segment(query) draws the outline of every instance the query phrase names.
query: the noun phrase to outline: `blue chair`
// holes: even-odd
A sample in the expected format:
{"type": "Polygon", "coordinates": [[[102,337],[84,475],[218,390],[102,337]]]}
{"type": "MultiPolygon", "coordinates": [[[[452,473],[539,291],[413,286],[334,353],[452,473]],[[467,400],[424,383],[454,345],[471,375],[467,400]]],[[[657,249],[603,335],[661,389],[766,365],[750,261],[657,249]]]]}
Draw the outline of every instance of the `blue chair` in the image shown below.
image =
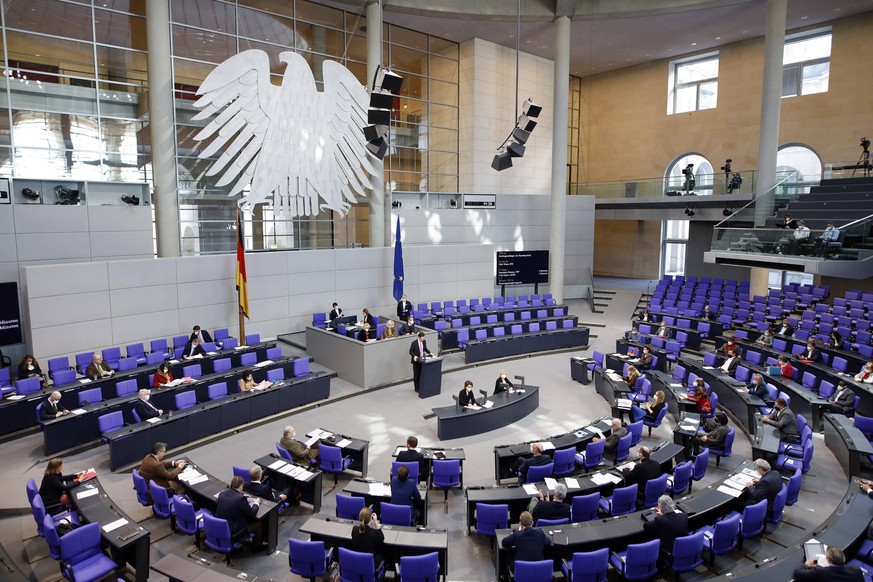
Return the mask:
{"type": "Polygon", "coordinates": [[[38,488],[33,478],[29,478],[26,484],[26,491],[29,503],[32,507],[33,500],[38,493],[38,488]]]}
{"type": "Polygon", "coordinates": [[[641,441],[642,438],[643,420],[639,420],[638,422],[629,423],[626,427],[628,432],[631,436],[631,447],[638,445],[641,441]]]}
{"type": "Polygon", "coordinates": [[[383,524],[390,525],[394,525],[407,526],[414,525],[413,516],[413,510],[412,506],[395,504],[383,502],[380,505],[380,518],[383,524]]]}
{"type": "Polygon", "coordinates": [[[600,495],[597,491],[589,494],[573,496],[571,504],[571,521],[574,523],[589,521],[596,519],[598,515],[600,495]]]}
{"type": "Polygon", "coordinates": [[[110,432],[120,429],[124,426],[123,413],[120,411],[115,411],[98,417],[98,428],[102,436],[103,434],[102,440],[106,441],[105,435],[110,432]]]}
{"type": "Polygon", "coordinates": [[[181,347],[182,349],[187,344],[189,337],[186,335],[178,335],[173,337],[173,346],[174,350],[181,347]]]}
{"type": "Polygon", "coordinates": [[[648,427],[648,435],[650,438],[651,434],[652,428],[656,428],[660,426],[664,419],[668,411],[668,407],[664,406],[659,412],[657,416],[654,420],[650,420],[645,417],[643,417],[641,421],[644,425],[648,427]]]}
{"type": "Polygon", "coordinates": [[[366,506],[366,499],[362,497],[348,495],[337,493],[336,498],[336,516],[340,518],[356,521],[359,519],[360,510],[366,506]]]}
{"type": "Polygon", "coordinates": [[[310,362],[308,358],[304,357],[302,358],[298,358],[293,361],[293,373],[294,377],[299,377],[307,375],[310,373],[310,362]]]}
{"type": "Polygon", "coordinates": [[[337,484],[338,474],[343,472],[351,463],[351,458],[342,456],[342,449],[329,445],[321,444],[319,450],[320,466],[321,470],[333,474],[334,478],[334,488],[337,484]]]}
{"type": "Polygon", "coordinates": [[[716,467],[719,467],[721,457],[730,457],[732,453],[732,447],[735,437],[735,431],[734,427],[730,427],[723,444],[720,449],[711,445],[709,448],[711,454],[716,455],[716,467]]]}
{"type": "Polygon", "coordinates": [[[646,484],[643,497],[639,499],[637,505],[641,508],[652,508],[656,506],[658,498],[665,494],[667,486],[668,476],[666,473],[657,478],[648,480],[646,484]]]}
{"type": "Polygon", "coordinates": [[[689,492],[692,489],[693,481],[700,481],[706,474],[708,466],[709,452],[709,448],[702,448],[694,461],[692,475],[692,481],[689,485],[689,492]]]}
{"type": "Polygon", "coordinates": [[[237,466],[232,466],[232,471],[234,477],[238,476],[242,478],[244,482],[249,482],[250,478],[249,469],[237,466]]]}
{"type": "Polygon", "coordinates": [[[230,565],[230,556],[232,552],[248,542],[250,538],[247,534],[244,538],[233,540],[228,523],[225,519],[218,518],[208,514],[203,514],[204,527],[205,537],[204,542],[207,547],[214,551],[225,555],[225,563],[230,565]]]}
{"type": "Polygon", "coordinates": [[[121,359],[121,349],[118,347],[110,347],[102,350],[102,356],[104,361],[112,368],[117,369],[119,360],[121,359]]]}
{"type": "MultiPolygon", "coordinates": [[[[168,493],[167,489],[153,481],[149,481],[149,489],[153,502],[152,508],[156,516],[164,519],[173,518],[173,511],[174,499],[168,493]]],[[[170,523],[174,523],[173,519],[170,523]]]]}
{"type": "Polygon", "coordinates": [[[555,519],[538,519],[535,524],[535,527],[542,527],[559,525],[570,524],[570,518],[557,518],[555,519]]]}
{"type": "Polygon", "coordinates": [[[47,363],[48,367],[48,372],[50,376],[54,379],[54,374],[59,371],[66,370],[70,370],[71,368],[68,357],[64,356],[65,357],[60,357],[49,359],[47,363]]]}
{"type": "Polygon", "coordinates": [[[63,512],[50,515],[47,511],[40,495],[36,493],[31,504],[31,509],[37,528],[37,532],[40,537],[44,537],[44,531],[43,527],[45,517],[49,514],[56,524],[66,519],[77,525],[79,524],[78,514],[75,512],[63,512]]]}
{"type": "Polygon", "coordinates": [[[184,366],[182,372],[183,377],[198,378],[202,377],[202,372],[201,367],[198,363],[194,365],[184,366]]]}
{"type": "Polygon", "coordinates": [[[788,480],[786,494],[786,505],[790,506],[795,504],[798,500],[802,479],[802,469],[797,469],[793,475],[788,480]]]}
{"type": "MultiPolygon", "coordinates": [[[[765,499],[752,505],[746,506],[740,519],[739,544],[739,549],[742,550],[742,544],[744,539],[756,537],[762,534],[765,528],[765,521],[767,509],[767,500],[765,499]]],[[[736,511],[727,515],[730,516],[738,515],[736,511]]]]}
{"type": "Polygon", "coordinates": [[[227,382],[219,382],[221,383],[212,384],[207,387],[207,391],[209,399],[212,400],[223,398],[227,396],[227,382]]]}
{"type": "Polygon", "coordinates": [[[92,357],[94,354],[94,352],[87,352],[81,353],[75,355],[76,365],[76,370],[80,373],[84,375],[86,369],[92,362],[92,357]]]}
{"type": "Polygon", "coordinates": [[[325,575],[329,566],[333,560],[333,552],[332,548],[325,549],[324,541],[306,541],[289,538],[289,566],[292,573],[314,582],[316,577],[325,575]]]}
{"type": "Polygon", "coordinates": [[[168,348],[168,343],[166,339],[162,338],[158,339],[150,340],[150,350],[152,354],[159,354],[161,358],[158,363],[171,355],[168,348]]]}
{"type": "Polygon", "coordinates": [[[214,360],[213,365],[214,372],[217,373],[228,371],[232,368],[231,358],[221,358],[214,360]]]}
{"type": "Polygon", "coordinates": [[[554,466],[552,472],[554,476],[562,476],[571,474],[575,472],[575,456],[576,452],[575,448],[567,448],[554,451],[553,460],[554,466]]]}
{"type": "Polygon", "coordinates": [[[23,395],[38,392],[41,388],[42,379],[38,377],[34,377],[30,378],[20,379],[15,382],[15,390],[18,395],[23,395]]]}
{"type": "Polygon", "coordinates": [[[702,555],[704,544],[704,533],[701,531],[685,536],[677,537],[674,542],[672,557],[672,568],[678,579],[678,575],[683,572],[687,572],[693,570],[703,563],[702,555]]]}
{"type": "Polygon", "coordinates": [[[418,482],[420,465],[417,461],[409,462],[403,462],[393,461],[392,463],[390,476],[393,478],[396,474],[400,466],[406,466],[409,472],[408,478],[414,482],[418,482]]]}
{"type": "Polygon", "coordinates": [[[677,495],[681,495],[690,488],[692,479],[693,465],[691,461],[687,461],[677,464],[673,471],[672,478],[668,479],[667,490],[671,497],[677,495]]]}
{"type": "MultiPolygon", "coordinates": [[[[628,434],[619,439],[615,454],[615,464],[625,461],[629,456],[630,446],[632,435],[628,434]]],[[[664,409],[668,408],[665,405],[664,409]]]]}
{"type": "Polygon", "coordinates": [[[562,561],[561,568],[566,580],[570,582],[606,582],[609,563],[609,552],[608,548],[603,548],[590,552],[574,552],[572,556],[572,563],[568,563],[566,559],[562,561]]]}
{"type": "Polygon", "coordinates": [[[399,582],[438,582],[439,578],[439,557],[437,552],[430,553],[416,556],[404,556],[400,558],[397,574],[399,578],[399,582]]]}
{"type": "Polygon", "coordinates": [[[281,368],[275,368],[277,369],[268,370],[267,372],[266,379],[271,382],[276,383],[284,381],[284,370],[281,368]]]}
{"type": "Polygon", "coordinates": [[[460,460],[456,459],[450,460],[449,459],[443,460],[436,459],[432,461],[433,472],[432,479],[432,487],[436,488],[440,488],[444,490],[444,500],[447,500],[447,492],[449,488],[460,487],[460,460]]]}
{"type": "Polygon", "coordinates": [[[261,343],[260,334],[246,334],[245,337],[245,345],[252,346],[261,343]]]}
{"type": "Polygon", "coordinates": [[[615,552],[610,557],[610,562],[618,573],[622,575],[625,580],[646,580],[654,576],[657,572],[657,563],[660,546],[660,541],[656,539],[648,542],[637,544],[630,544],[625,552],[615,552]]]}
{"type": "Polygon", "coordinates": [[[228,328],[220,328],[215,330],[214,329],[213,338],[216,343],[222,344],[225,340],[229,339],[229,333],[228,328]]]}
{"type": "Polygon", "coordinates": [[[524,582],[550,582],[554,579],[553,570],[553,560],[549,560],[531,561],[516,561],[514,565],[514,579],[524,582]]]}
{"type": "Polygon", "coordinates": [[[353,551],[345,548],[339,547],[339,563],[342,582],[373,582],[383,579],[385,572],[385,567],[384,563],[376,564],[373,554],[353,551]]]}
{"type": "Polygon", "coordinates": [[[590,470],[596,467],[602,463],[604,458],[604,453],[605,441],[601,439],[601,440],[594,442],[589,442],[586,447],[585,451],[576,454],[576,460],[581,463],[585,470],[590,470]]]}
{"type": "Polygon", "coordinates": [[[509,514],[508,504],[492,504],[476,503],[476,527],[477,533],[494,538],[497,529],[504,529],[508,528],[509,514]]]}
{"type": "Polygon", "coordinates": [[[133,469],[132,474],[133,485],[135,490],[138,502],[142,505],[146,507],[150,506],[152,504],[150,499],[149,488],[145,478],[140,475],[137,469],[133,469]]]}
{"type": "Polygon", "coordinates": [[[544,481],[546,477],[551,477],[555,463],[549,463],[543,465],[533,466],[528,469],[526,476],[525,483],[538,483],[544,481]]]}
{"type": "Polygon", "coordinates": [[[193,407],[197,404],[196,397],[196,392],[193,390],[190,391],[182,392],[175,395],[174,400],[175,398],[176,409],[181,410],[193,407]]]}
{"type": "Polygon", "coordinates": [[[80,406],[84,406],[100,402],[103,400],[102,391],[100,388],[93,388],[89,389],[83,390],[78,393],[78,401],[80,406]]]}
{"type": "Polygon", "coordinates": [[[282,357],[282,351],[280,347],[273,347],[267,349],[265,355],[267,360],[276,361],[282,357]]]}
{"type": "Polygon", "coordinates": [[[55,386],[61,386],[67,384],[73,383],[76,378],[75,370],[70,369],[55,371],[52,377],[55,386]]]}
{"type": "Polygon", "coordinates": [[[154,366],[159,364],[163,362],[166,356],[161,352],[152,351],[146,354],[146,362],[145,362],[147,366],[154,366]]]}
{"type": "Polygon", "coordinates": [[[257,362],[257,354],[254,352],[250,352],[244,353],[240,356],[240,363],[242,367],[249,367],[254,366],[257,362]]]}
{"type": "MultiPolygon", "coordinates": [[[[312,313],[312,326],[324,329],[327,327],[326,320],[327,322],[327,314],[323,312],[318,313],[312,313]]],[[[218,341],[218,338],[215,339],[218,341]]]]}
{"type": "Polygon", "coordinates": [[[133,357],[126,357],[128,358],[123,358],[118,361],[118,371],[127,371],[135,369],[138,365],[137,358],[133,357]]]}
{"type": "Polygon", "coordinates": [[[49,548],[49,552],[51,557],[56,560],[61,560],[60,537],[55,527],[55,523],[51,515],[45,515],[43,522],[44,537],[49,548]]]}
{"type": "Polygon", "coordinates": [[[291,462],[295,462],[293,458],[287,450],[277,441],[275,444],[277,451],[282,458],[291,462]]]}
{"type": "Polygon", "coordinates": [[[804,474],[810,471],[811,461],[814,451],[814,442],[810,439],[804,444],[803,455],[801,459],[796,458],[783,454],[778,455],[775,464],[776,467],[783,467],[792,471],[800,468],[804,474]]]}
{"type": "Polygon", "coordinates": [[[774,499],[772,506],[768,512],[768,523],[778,523],[782,521],[784,509],[787,498],[787,487],[783,484],[779,492],[774,499]]]}
{"type": "Polygon", "coordinates": [[[710,567],[714,566],[715,556],[729,553],[737,546],[740,526],[740,515],[736,514],[716,522],[714,526],[706,526],[698,530],[704,534],[704,548],[710,552],[710,567]]]}
{"type": "Polygon", "coordinates": [[[126,354],[127,358],[134,358],[137,365],[141,365],[146,363],[146,357],[144,345],[143,343],[134,343],[126,346],[126,354]]]}
{"type": "Polygon", "coordinates": [[[137,380],[133,379],[130,379],[117,382],[116,387],[116,394],[119,398],[133,394],[135,394],[138,390],[137,384],[137,380]]]}
{"type": "Polygon", "coordinates": [[[222,349],[226,351],[235,349],[239,344],[237,338],[228,338],[222,342],[222,349]]]}
{"type": "Polygon", "coordinates": [[[604,512],[611,516],[617,516],[632,513],[636,508],[636,501],[638,490],[638,484],[633,484],[628,486],[617,488],[613,491],[613,495],[600,499],[599,506],[604,512]]]}
{"type": "Polygon", "coordinates": [[[79,527],[60,538],[61,572],[66,579],[77,582],[84,582],[96,580],[116,570],[119,566],[102,552],[100,523],[94,522],[79,527]]]}
{"type": "Polygon", "coordinates": [[[200,533],[204,528],[203,516],[206,514],[212,515],[207,509],[195,509],[193,504],[184,496],[174,496],[173,508],[175,517],[175,525],[177,530],[187,535],[194,535],[196,547],[200,548],[200,533]]]}

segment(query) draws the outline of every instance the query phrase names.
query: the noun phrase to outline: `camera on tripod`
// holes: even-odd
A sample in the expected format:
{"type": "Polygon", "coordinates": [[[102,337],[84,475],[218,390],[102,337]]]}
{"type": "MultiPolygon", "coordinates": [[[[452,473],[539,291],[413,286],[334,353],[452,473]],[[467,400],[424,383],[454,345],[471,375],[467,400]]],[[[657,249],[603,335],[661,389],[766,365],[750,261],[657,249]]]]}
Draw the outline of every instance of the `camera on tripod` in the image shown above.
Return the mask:
{"type": "Polygon", "coordinates": [[[730,174],[732,171],[731,163],[732,165],[732,158],[731,160],[730,158],[725,160],[725,165],[720,168],[723,171],[727,174],[730,174]]]}
{"type": "Polygon", "coordinates": [[[862,147],[865,152],[869,150],[869,146],[871,145],[871,141],[867,138],[866,137],[862,137],[860,143],[860,147],[862,147]]]}
{"type": "Polygon", "coordinates": [[[685,191],[685,195],[690,195],[695,186],[694,168],[694,164],[688,164],[685,168],[681,170],[681,171],[685,178],[685,181],[683,186],[685,191]]]}

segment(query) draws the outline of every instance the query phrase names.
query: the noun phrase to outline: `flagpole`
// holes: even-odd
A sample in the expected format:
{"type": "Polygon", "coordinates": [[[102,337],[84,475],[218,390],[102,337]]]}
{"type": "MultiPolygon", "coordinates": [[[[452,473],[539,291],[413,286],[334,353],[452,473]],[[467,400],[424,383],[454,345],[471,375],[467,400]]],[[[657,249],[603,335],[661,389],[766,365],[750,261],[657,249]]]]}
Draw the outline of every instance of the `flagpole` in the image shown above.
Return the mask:
{"type": "MultiPolygon", "coordinates": [[[[238,306],[239,315],[239,328],[240,330],[239,335],[240,341],[240,345],[244,345],[245,333],[245,326],[244,321],[245,317],[242,308],[238,306]]],[[[239,298],[240,292],[238,289],[238,304],[239,306],[239,298]]]]}

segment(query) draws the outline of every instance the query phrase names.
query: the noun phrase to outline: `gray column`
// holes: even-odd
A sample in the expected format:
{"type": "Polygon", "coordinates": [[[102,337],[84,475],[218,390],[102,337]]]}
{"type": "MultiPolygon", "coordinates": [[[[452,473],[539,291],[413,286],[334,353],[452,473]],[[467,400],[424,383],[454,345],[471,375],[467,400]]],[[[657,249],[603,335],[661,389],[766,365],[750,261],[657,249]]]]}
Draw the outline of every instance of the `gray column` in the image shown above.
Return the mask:
{"type": "MultiPolygon", "coordinates": [[[[768,0],[765,28],[765,51],[758,161],[758,171],[755,189],[756,194],[759,198],[776,184],[776,162],[779,138],[783,68],[783,55],[787,14],[787,0],[768,0]]],[[[762,226],[767,218],[772,215],[774,206],[772,196],[758,199],[755,211],[755,225],[762,226]]]]}
{"type": "Polygon", "coordinates": [[[176,139],[174,125],[173,83],[171,66],[169,0],[146,0],[147,21],[148,73],[149,85],[148,96],[154,195],[157,247],[158,257],[178,257],[181,251],[176,161],[176,139]]]}
{"type": "Polygon", "coordinates": [[[552,139],[550,239],[550,290],[557,304],[563,302],[565,261],[566,199],[567,192],[566,183],[567,167],[569,87],[570,36],[571,22],[567,16],[559,16],[555,22],[555,44],[553,98],[553,132],[552,139]]]}
{"type": "MultiPolygon", "coordinates": [[[[390,218],[390,204],[386,204],[386,199],[384,183],[384,165],[380,161],[377,165],[377,176],[372,179],[373,188],[369,195],[369,246],[374,247],[390,246],[390,237],[386,229],[386,214],[390,218]]],[[[377,70],[382,61],[382,19],[381,0],[369,0],[366,7],[367,27],[367,80],[368,88],[372,87],[373,80],[377,70]]]]}

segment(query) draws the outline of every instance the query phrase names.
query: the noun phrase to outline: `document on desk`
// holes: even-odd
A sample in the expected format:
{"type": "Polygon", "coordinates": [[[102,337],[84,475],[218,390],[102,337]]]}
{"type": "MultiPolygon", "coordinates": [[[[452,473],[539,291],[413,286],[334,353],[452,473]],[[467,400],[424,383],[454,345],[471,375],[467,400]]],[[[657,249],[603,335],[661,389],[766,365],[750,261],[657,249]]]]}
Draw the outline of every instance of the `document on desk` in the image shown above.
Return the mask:
{"type": "Polygon", "coordinates": [[[680,430],[687,432],[696,431],[699,426],[699,423],[691,422],[684,422],[679,425],[680,430]]]}
{"type": "Polygon", "coordinates": [[[258,368],[270,365],[274,363],[272,360],[265,360],[265,361],[255,364],[254,367],[258,367],[258,368]]]}
{"type": "Polygon", "coordinates": [[[488,409],[494,406],[494,402],[490,400],[486,400],[486,402],[481,406],[484,408],[488,409]]]}
{"type": "Polygon", "coordinates": [[[314,443],[319,441],[320,440],[320,436],[319,434],[315,434],[305,441],[304,443],[307,447],[311,447],[314,443]]]}
{"type": "Polygon", "coordinates": [[[290,464],[286,464],[277,470],[281,473],[285,475],[289,475],[292,471],[294,466],[290,464]]]}
{"type": "Polygon", "coordinates": [[[552,492],[554,491],[556,486],[558,483],[556,479],[549,477],[545,477],[544,481],[549,491],[552,492]]]}
{"type": "Polygon", "coordinates": [[[539,441],[542,446],[542,450],[545,451],[554,450],[555,446],[549,441],[539,441]]]}
{"type": "Polygon", "coordinates": [[[165,386],[170,387],[174,387],[179,385],[183,383],[185,379],[181,378],[177,378],[179,379],[174,379],[174,380],[165,384],[165,386]]]}
{"type": "Polygon", "coordinates": [[[571,478],[567,477],[569,478],[565,478],[565,482],[566,486],[570,489],[576,489],[580,488],[578,480],[575,478],[571,478]]]}
{"type": "Polygon", "coordinates": [[[369,483],[369,494],[374,496],[391,497],[391,490],[390,486],[384,483],[369,483]]]}
{"type": "Polygon", "coordinates": [[[182,481],[188,482],[192,480],[201,476],[202,474],[197,471],[198,470],[192,468],[188,468],[179,474],[178,478],[182,481]]]}
{"type": "Polygon", "coordinates": [[[104,532],[108,533],[128,523],[127,519],[123,518],[119,518],[118,520],[114,521],[102,526],[104,532]]]}
{"type": "Polygon", "coordinates": [[[596,473],[591,476],[592,481],[596,484],[600,485],[604,485],[612,483],[618,483],[622,481],[622,478],[610,472],[603,473],[596,473]]]}
{"type": "Polygon", "coordinates": [[[26,397],[26,395],[20,394],[15,394],[17,395],[10,396],[6,399],[14,401],[20,400],[26,397]]]}
{"type": "Polygon", "coordinates": [[[621,398],[615,400],[615,406],[620,409],[630,410],[632,405],[632,400],[621,398]]]}
{"type": "Polygon", "coordinates": [[[742,490],[735,489],[731,487],[725,486],[727,485],[723,485],[719,487],[718,486],[717,491],[721,492],[734,498],[738,497],[742,494],[742,490]]]}
{"type": "Polygon", "coordinates": [[[269,465],[268,466],[269,469],[274,470],[278,470],[286,464],[285,461],[281,460],[276,460],[276,461],[269,465]]]}
{"type": "Polygon", "coordinates": [[[80,409],[75,409],[70,411],[70,413],[74,415],[78,415],[85,414],[87,411],[84,409],[80,409]]]}
{"type": "Polygon", "coordinates": [[[99,490],[95,488],[91,488],[84,491],[79,492],[75,495],[77,500],[87,498],[98,494],[99,490]]]}
{"type": "Polygon", "coordinates": [[[156,417],[148,419],[147,418],[146,422],[153,424],[160,422],[161,422],[162,419],[159,417],[156,417]]]}
{"type": "Polygon", "coordinates": [[[711,366],[703,366],[702,369],[707,370],[712,370],[716,368],[712,366],[711,366]]]}
{"type": "Polygon", "coordinates": [[[214,351],[210,351],[206,353],[211,356],[217,355],[218,352],[214,351]]]}
{"type": "Polygon", "coordinates": [[[79,379],[79,381],[81,384],[85,384],[93,382],[92,381],[92,380],[88,378],[81,378],[83,379],[79,379]]]}
{"type": "Polygon", "coordinates": [[[670,383],[669,386],[673,388],[683,388],[682,384],[678,383],[670,383]]]}
{"type": "Polygon", "coordinates": [[[529,483],[528,484],[524,484],[523,487],[524,491],[529,495],[538,495],[538,489],[536,485],[537,484],[529,483]]]}
{"type": "Polygon", "coordinates": [[[741,490],[744,489],[748,480],[745,476],[739,475],[734,475],[724,481],[724,485],[726,485],[732,488],[741,490]]]}
{"type": "Polygon", "coordinates": [[[335,446],[342,448],[348,447],[352,442],[351,440],[347,439],[343,439],[338,442],[337,442],[335,446]]]}
{"type": "Polygon", "coordinates": [[[209,480],[207,475],[202,475],[201,473],[201,475],[195,478],[189,480],[188,483],[190,485],[195,485],[209,480]]]}

